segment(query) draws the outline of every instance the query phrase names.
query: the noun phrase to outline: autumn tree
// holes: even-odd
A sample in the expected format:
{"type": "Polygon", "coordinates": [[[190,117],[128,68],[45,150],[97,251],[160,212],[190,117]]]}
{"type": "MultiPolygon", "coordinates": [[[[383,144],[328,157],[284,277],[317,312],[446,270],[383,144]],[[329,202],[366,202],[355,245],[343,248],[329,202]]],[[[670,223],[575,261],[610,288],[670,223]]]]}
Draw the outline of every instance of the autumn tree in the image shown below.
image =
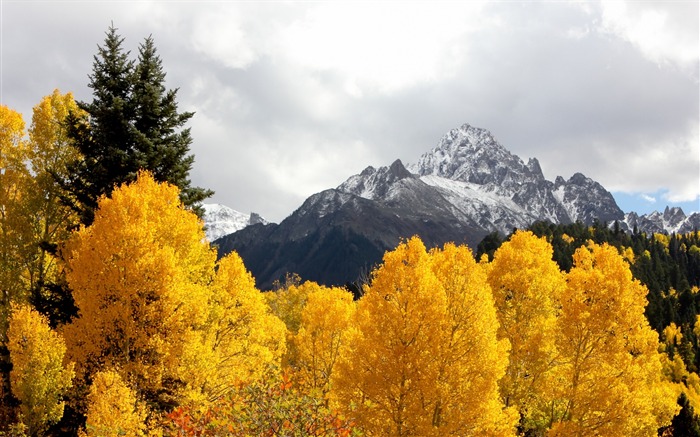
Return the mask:
{"type": "Polygon", "coordinates": [[[676,403],[677,393],[670,383],[662,379],[662,366],[658,349],[658,336],[650,327],[644,316],[646,288],[633,279],[628,265],[616,248],[606,244],[600,245],[579,248],[574,255],[574,266],[567,275],[567,286],[561,298],[562,307],[557,326],[561,334],[558,338],[558,349],[561,356],[562,368],[560,374],[558,404],[553,410],[551,435],[570,436],[602,435],[611,436],[654,436],[659,428],[669,424],[678,410],[676,403]]]}
{"type": "Polygon", "coordinates": [[[78,151],[72,146],[68,137],[68,127],[65,122],[70,113],[81,115],[82,111],[78,107],[71,93],[62,94],[57,88],[53,93],[43,98],[33,109],[32,123],[29,132],[30,157],[29,162],[32,176],[25,187],[27,194],[24,208],[25,216],[32,229],[32,244],[27,255],[27,275],[32,304],[41,312],[48,316],[52,325],[65,323],[76,313],[70,294],[65,285],[65,280],[58,255],[58,247],[68,239],[70,232],[78,222],[78,216],[61,201],[61,188],[56,184],[55,177],[68,177],[67,163],[80,159],[78,151]]]}
{"type": "Polygon", "coordinates": [[[144,406],[140,404],[132,390],[126,385],[119,374],[112,370],[106,370],[95,373],[87,398],[87,405],[86,434],[91,437],[144,436],[146,413],[144,406]]]}
{"type": "Polygon", "coordinates": [[[23,278],[24,266],[24,254],[28,250],[31,234],[27,219],[23,216],[22,204],[26,196],[25,186],[30,176],[25,163],[29,156],[29,148],[25,138],[25,125],[20,113],[0,104],[0,343],[5,343],[11,302],[25,303],[29,294],[23,278]]]}
{"type": "Polygon", "coordinates": [[[447,298],[447,331],[443,333],[443,345],[439,378],[440,405],[433,423],[446,435],[510,435],[516,418],[515,410],[506,406],[500,399],[497,381],[502,378],[508,362],[510,345],[507,339],[496,339],[499,325],[493,296],[485,271],[477,264],[469,247],[446,244],[442,250],[431,250],[433,271],[443,287],[447,298]]]}
{"type": "Polygon", "coordinates": [[[142,172],[136,182],[116,188],[110,198],[102,197],[93,224],[74,233],[66,247],[67,276],[80,316],[64,328],[70,358],[76,362],[78,376],[83,385],[97,371],[111,368],[119,372],[124,381],[128,381],[137,394],[161,409],[176,402],[190,374],[182,366],[182,356],[199,338],[196,331],[206,325],[210,315],[209,304],[213,296],[209,285],[212,279],[215,253],[206,241],[201,220],[181,206],[178,188],[169,184],[156,182],[150,174],[142,172]]]}
{"type": "Polygon", "coordinates": [[[492,289],[499,323],[498,338],[507,340],[511,347],[508,366],[505,375],[500,381],[501,395],[506,406],[515,406],[522,416],[521,425],[522,429],[545,429],[549,425],[543,417],[550,407],[553,372],[549,372],[556,366],[557,352],[555,342],[561,295],[566,285],[563,275],[552,258],[553,248],[544,238],[539,238],[528,231],[518,231],[494,253],[493,261],[488,265],[488,281],[492,289]]]}
{"type": "Polygon", "coordinates": [[[72,385],[73,363],[64,366],[63,362],[66,351],[66,346],[61,336],[50,329],[46,319],[27,305],[22,306],[13,306],[7,337],[7,343],[13,367],[10,376],[12,393],[20,401],[21,417],[30,435],[41,435],[50,424],[57,422],[62,418],[64,410],[63,396],[72,385]]]}
{"type": "Polygon", "coordinates": [[[374,272],[372,282],[359,302],[354,323],[333,379],[333,393],[339,403],[368,435],[402,436],[415,435],[512,435],[511,424],[498,398],[497,381],[504,371],[507,355],[496,339],[497,321],[484,276],[479,274],[473,258],[470,265],[461,265],[470,258],[458,249],[449,246],[442,255],[428,254],[421,240],[415,236],[384,256],[382,265],[374,272]],[[473,304],[482,311],[471,311],[460,306],[473,304]],[[450,278],[445,281],[438,277],[437,272],[450,278]]]}
{"type": "Polygon", "coordinates": [[[296,275],[288,275],[285,286],[280,286],[276,291],[265,293],[266,300],[273,314],[277,317],[285,324],[286,328],[287,349],[283,361],[285,365],[295,366],[297,358],[297,351],[294,339],[300,328],[302,319],[302,312],[306,305],[308,297],[311,293],[325,289],[326,288],[312,281],[301,282],[301,279],[296,275]]]}
{"type": "Polygon", "coordinates": [[[210,287],[212,291],[209,320],[199,334],[199,340],[186,351],[183,365],[191,375],[188,382],[191,394],[201,393],[202,397],[201,402],[215,401],[233,388],[243,383],[251,383],[262,378],[265,370],[271,366],[279,367],[285,350],[285,338],[286,330],[283,322],[271,313],[263,295],[255,286],[253,276],[246,270],[242,260],[234,251],[218,262],[216,274],[210,287]]]}
{"type": "Polygon", "coordinates": [[[7,348],[7,333],[12,303],[27,303],[29,295],[23,274],[25,271],[24,256],[31,247],[31,230],[29,224],[22,211],[22,205],[26,197],[25,185],[30,177],[25,163],[29,156],[29,149],[25,136],[25,126],[21,114],[4,105],[0,105],[0,392],[1,396],[0,401],[0,414],[9,414],[9,386],[9,373],[11,365],[7,348]]]}
{"type": "Polygon", "coordinates": [[[292,342],[295,346],[296,356],[294,360],[294,366],[300,385],[325,394],[330,390],[330,382],[342,347],[348,340],[347,332],[350,327],[355,309],[352,293],[336,287],[321,287],[308,295],[306,303],[301,312],[301,322],[297,333],[293,338],[292,342]]]}
{"type": "Polygon", "coordinates": [[[178,111],[176,99],[177,90],[166,90],[164,72],[152,38],[148,38],[140,45],[137,63],[129,59],[129,53],[123,50],[123,39],[113,26],[108,29],[103,46],[98,46],[98,54],[94,56],[93,68],[89,85],[93,90],[93,102],[80,102],[78,106],[88,114],[84,119],[75,113],[68,119],[69,135],[83,158],[70,163],[70,175],[60,180],[67,193],[64,198],[80,215],[82,223],[91,224],[99,197],[110,194],[115,186],[135,180],[139,170],[149,170],[157,181],[170,183],[180,188],[180,197],[186,206],[193,208],[214,192],[190,185],[189,175],[194,159],[188,150],[192,141],[189,129],[183,127],[194,114],[178,111]]]}

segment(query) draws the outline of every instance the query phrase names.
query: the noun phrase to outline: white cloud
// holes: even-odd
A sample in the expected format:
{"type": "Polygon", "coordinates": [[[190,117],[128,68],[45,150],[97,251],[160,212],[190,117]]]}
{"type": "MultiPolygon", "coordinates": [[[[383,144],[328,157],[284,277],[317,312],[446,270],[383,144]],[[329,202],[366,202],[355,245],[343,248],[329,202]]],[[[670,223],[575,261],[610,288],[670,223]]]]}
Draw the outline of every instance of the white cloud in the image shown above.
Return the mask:
{"type": "Polygon", "coordinates": [[[433,81],[454,73],[456,65],[460,64],[466,54],[465,35],[486,24],[486,17],[482,16],[483,3],[473,2],[464,5],[455,3],[408,3],[399,5],[392,3],[319,3],[308,9],[305,15],[284,30],[284,39],[280,40],[279,52],[291,63],[312,71],[329,71],[341,76],[350,95],[361,95],[364,89],[388,93],[420,83],[433,81]]]}
{"type": "Polygon", "coordinates": [[[645,57],[659,64],[673,64],[683,69],[690,70],[697,76],[697,67],[700,56],[698,28],[698,2],[636,2],[615,0],[602,2],[602,18],[601,29],[617,36],[633,44],[645,57]]]}
{"type": "Polygon", "coordinates": [[[639,197],[646,202],[651,203],[656,203],[656,198],[647,194],[640,194],[640,196],[639,197]]]}
{"type": "Polygon", "coordinates": [[[251,65],[260,56],[241,23],[237,13],[223,13],[217,9],[195,15],[191,38],[191,43],[194,49],[205,54],[210,58],[230,68],[243,69],[251,65]]]}

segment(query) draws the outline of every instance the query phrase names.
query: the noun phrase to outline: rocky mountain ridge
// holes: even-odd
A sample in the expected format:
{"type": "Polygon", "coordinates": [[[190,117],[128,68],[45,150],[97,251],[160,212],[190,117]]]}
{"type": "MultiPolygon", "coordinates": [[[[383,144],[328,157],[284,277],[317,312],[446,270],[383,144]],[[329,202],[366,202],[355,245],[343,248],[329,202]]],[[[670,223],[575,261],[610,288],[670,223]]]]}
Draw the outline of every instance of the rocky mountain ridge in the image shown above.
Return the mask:
{"type": "Polygon", "coordinates": [[[386,202],[396,198],[403,179],[416,178],[431,188],[433,192],[448,201],[452,214],[463,223],[470,225],[475,224],[490,232],[497,231],[507,235],[514,227],[524,228],[539,219],[564,224],[579,221],[591,223],[595,220],[610,222],[624,219],[624,213],[620,210],[611,194],[596,182],[578,172],[568,180],[558,177],[554,183],[546,180],[536,159],[532,157],[526,164],[498,143],[488,131],[465,124],[445,135],[435,148],[421,156],[417,163],[405,166],[398,160],[389,167],[367,168],[360,174],[352,176],[336,189],[368,199],[386,202]]]}
{"type": "Polygon", "coordinates": [[[538,220],[565,224],[579,221],[588,224],[596,222],[617,223],[624,229],[644,231],[650,226],[682,230],[690,226],[697,230],[700,215],[685,216],[679,209],[669,209],[663,214],[650,216],[624,215],[607,189],[579,172],[567,180],[559,176],[553,181],[546,180],[536,159],[532,158],[526,163],[503,147],[488,131],[466,124],[447,133],[432,150],[422,155],[416,163],[405,165],[399,160],[386,167],[368,167],[358,175],[353,175],[337,187],[313,195],[280,224],[255,224],[216,240],[220,256],[236,249],[264,290],[287,273],[298,273],[302,278],[330,285],[342,285],[368,273],[386,251],[395,247],[402,239],[418,234],[430,248],[448,242],[465,243],[474,249],[486,234],[496,231],[507,236],[514,228],[524,228],[538,220]]]}
{"type": "Polygon", "coordinates": [[[696,211],[687,216],[680,207],[669,207],[667,206],[663,212],[655,211],[648,214],[639,215],[635,212],[630,212],[626,214],[624,219],[621,224],[622,228],[631,232],[644,232],[649,234],[654,233],[674,233],[681,234],[700,230],[700,213],[696,211]]]}

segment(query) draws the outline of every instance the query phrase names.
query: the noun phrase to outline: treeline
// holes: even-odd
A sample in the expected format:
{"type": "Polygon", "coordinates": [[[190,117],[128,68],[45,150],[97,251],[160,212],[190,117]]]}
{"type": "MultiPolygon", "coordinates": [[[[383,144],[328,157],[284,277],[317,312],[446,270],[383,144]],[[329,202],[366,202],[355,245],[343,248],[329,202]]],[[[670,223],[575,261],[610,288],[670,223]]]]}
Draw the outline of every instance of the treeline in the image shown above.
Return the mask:
{"type": "MultiPolygon", "coordinates": [[[[649,302],[646,312],[650,325],[661,334],[664,328],[672,323],[679,325],[694,325],[698,312],[697,289],[700,285],[700,231],[684,234],[649,234],[637,232],[630,233],[622,231],[616,224],[609,226],[604,223],[596,223],[590,226],[579,223],[564,225],[553,224],[546,222],[538,222],[527,228],[538,236],[546,237],[553,247],[553,258],[562,269],[567,271],[571,268],[574,249],[591,241],[600,244],[604,243],[612,245],[623,251],[631,249],[634,262],[630,267],[635,278],[641,281],[649,290],[648,298],[649,302]]],[[[478,246],[477,257],[486,254],[491,256],[504,240],[497,232],[486,237],[478,246]]]]}

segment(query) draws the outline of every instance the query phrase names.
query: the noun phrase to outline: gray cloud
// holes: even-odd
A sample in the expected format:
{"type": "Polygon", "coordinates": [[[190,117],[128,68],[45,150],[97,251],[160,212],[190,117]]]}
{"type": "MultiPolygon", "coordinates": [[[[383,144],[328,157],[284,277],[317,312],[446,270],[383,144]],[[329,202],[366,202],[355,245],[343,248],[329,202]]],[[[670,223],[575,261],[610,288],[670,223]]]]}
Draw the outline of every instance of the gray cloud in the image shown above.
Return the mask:
{"type": "Polygon", "coordinates": [[[486,3],[463,6],[450,3],[397,5],[393,3],[361,4],[182,2],[56,2],[46,3],[7,3],[3,5],[2,54],[3,103],[24,113],[29,125],[31,107],[55,88],[74,92],[78,100],[91,100],[87,85],[93,57],[111,20],[119,28],[133,54],[144,37],[153,34],[167,72],[169,86],[178,87],[180,108],[197,112],[191,123],[196,158],[192,182],[216,190],[215,200],[242,211],[256,211],[273,220],[281,220],[311,194],[336,185],[368,165],[387,165],[397,158],[411,162],[434,145],[445,132],[466,122],[489,129],[505,146],[524,159],[537,156],[548,179],[580,171],[615,191],[653,195],[664,189],[672,201],[697,201],[700,190],[700,140],[698,136],[698,3],[632,4],[617,9],[595,3],[486,3]],[[642,21],[655,33],[645,35],[642,21]]]}

